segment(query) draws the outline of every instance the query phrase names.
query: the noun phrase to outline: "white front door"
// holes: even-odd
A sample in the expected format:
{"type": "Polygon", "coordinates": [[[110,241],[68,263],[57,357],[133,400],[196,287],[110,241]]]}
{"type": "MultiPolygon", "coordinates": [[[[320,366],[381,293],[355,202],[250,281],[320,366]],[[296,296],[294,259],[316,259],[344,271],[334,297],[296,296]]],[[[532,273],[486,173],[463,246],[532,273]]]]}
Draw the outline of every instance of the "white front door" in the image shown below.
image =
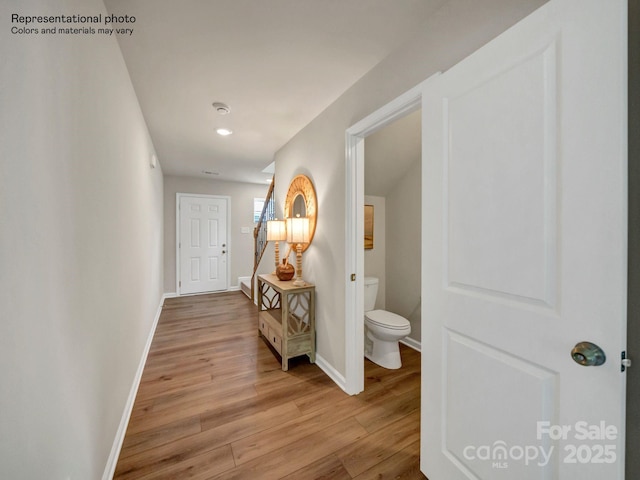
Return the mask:
{"type": "Polygon", "coordinates": [[[626,203],[627,199],[626,118],[626,2],[622,0],[553,0],[468,58],[427,84],[423,93],[423,261],[421,467],[430,480],[483,479],[615,480],[624,478],[625,373],[621,373],[621,354],[626,348],[626,203]],[[572,359],[572,348],[584,340],[602,347],[607,359],[601,366],[582,366],[572,359]]]}
{"type": "Polygon", "coordinates": [[[178,213],[179,236],[178,241],[179,275],[178,294],[190,294],[226,290],[228,286],[227,262],[228,254],[227,223],[229,197],[197,196],[178,194],[178,213]]]}

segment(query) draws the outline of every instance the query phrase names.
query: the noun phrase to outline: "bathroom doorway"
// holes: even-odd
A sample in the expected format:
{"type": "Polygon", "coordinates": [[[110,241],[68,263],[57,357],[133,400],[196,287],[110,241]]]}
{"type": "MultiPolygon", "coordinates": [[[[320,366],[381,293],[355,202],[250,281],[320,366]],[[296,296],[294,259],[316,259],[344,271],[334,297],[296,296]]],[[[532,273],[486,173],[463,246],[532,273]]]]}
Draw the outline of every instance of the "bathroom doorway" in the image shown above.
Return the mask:
{"type": "MultiPolygon", "coordinates": [[[[356,124],[347,130],[346,138],[347,144],[346,167],[347,180],[345,204],[347,218],[346,241],[346,268],[351,277],[351,281],[347,283],[345,295],[345,343],[346,347],[345,390],[351,394],[356,394],[364,390],[364,288],[365,266],[364,231],[365,189],[365,143],[368,137],[375,144],[379,133],[384,140],[386,127],[390,127],[389,134],[402,127],[404,117],[412,118],[420,131],[421,117],[421,93],[428,79],[356,124]]],[[[382,167],[396,165],[393,148],[389,145],[377,161],[375,157],[368,159],[372,183],[376,181],[376,177],[390,174],[380,169],[381,174],[376,175],[374,165],[380,162],[382,167]]],[[[391,245],[385,236],[389,228],[385,227],[384,244],[385,281],[388,255],[400,257],[402,244],[391,245]]],[[[416,304],[406,316],[415,316],[415,309],[419,313],[421,308],[419,304],[420,276],[418,271],[417,290],[418,294],[416,304]]],[[[403,257],[402,262],[411,261],[420,269],[419,246],[417,258],[403,257]]],[[[417,203],[418,215],[415,219],[415,227],[420,229],[420,204],[417,203]]],[[[380,238],[377,233],[374,216],[374,251],[380,238]]],[[[378,296],[386,300],[387,281],[378,296]]],[[[403,178],[407,172],[397,168],[393,174],[403,178]]],[[[385,201],[385,226],[389,221],[389,212],[385,201]]],[[[393,212],[392,222],[398,221],[397,212],[393,212]]],[[[371,258],[367,271],[373,275],[371,258]]],[[[403,277],[400,282],[399,288],[409,280],[403,277]]],[[[377,193],[371,185],[369,193],[377,193]]],[[[401,222],[407,219],[402,218],[405,212],[400,213],[401,222]]],[[[402,195],[399,191],[398,202],[402,195]]],[[[373,150],[370,144],[366,148],[373,150]]],[[[420,339],[419,333],[414,338],[420,339]]]]}
{"type": "Polygon", "coordinates": [[[421,109],[418,109],[366,137],[365,142],[364,172],[365,232],[364,276],[379,278],[378,293],[375,308],[389,311],[409,320],[411,327],[411,334],[400,341],[420,351],[421,317],[421,167],[421,109]],[[368,212],[372,221],[367,222],[368,212]],[[367,224],[371,232],[367,236],[367,224]]]}

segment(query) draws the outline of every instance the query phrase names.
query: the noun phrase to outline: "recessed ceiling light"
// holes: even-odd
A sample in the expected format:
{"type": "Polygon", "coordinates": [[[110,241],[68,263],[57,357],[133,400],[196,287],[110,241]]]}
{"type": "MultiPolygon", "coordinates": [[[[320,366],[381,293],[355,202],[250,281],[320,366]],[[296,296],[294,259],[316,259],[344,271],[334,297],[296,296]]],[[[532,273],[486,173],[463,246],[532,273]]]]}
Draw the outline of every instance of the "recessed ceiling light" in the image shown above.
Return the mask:
{"type": "Polygon", "coordinates": [[[224,128],[219,128],[215,131],[220,135],[223,136],[227,136],[232,134],[233,133],[231,130],[224,128]]]}
{"type": "Polygon", "coordinates": [[[214,102],[212,105],[218,114],[222,115],[226,115],[230,113],[230,107],[227,105],[223,103],[219,102],[214,102]]]}

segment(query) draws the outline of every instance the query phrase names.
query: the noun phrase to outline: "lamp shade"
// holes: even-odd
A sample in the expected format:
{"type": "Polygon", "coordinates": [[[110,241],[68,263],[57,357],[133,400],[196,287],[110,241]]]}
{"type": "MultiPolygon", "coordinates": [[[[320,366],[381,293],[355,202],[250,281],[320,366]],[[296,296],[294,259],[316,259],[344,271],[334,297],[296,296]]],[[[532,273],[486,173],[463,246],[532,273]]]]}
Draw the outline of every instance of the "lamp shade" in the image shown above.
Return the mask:
{"type": "Polygon", "coordinates": [[[282,241],[286,240],[287,236],[286,229],[286,224],[284,220],[268,220],[267,223],[267,241],[282,241]]]}
{"type": "Polygon", "coordinates": [[[286,238],[288,243],[293,244],[304,244],[309,243],[310,238],[309,217],[298,217],[287,218],[287,225],[286,238]]]}

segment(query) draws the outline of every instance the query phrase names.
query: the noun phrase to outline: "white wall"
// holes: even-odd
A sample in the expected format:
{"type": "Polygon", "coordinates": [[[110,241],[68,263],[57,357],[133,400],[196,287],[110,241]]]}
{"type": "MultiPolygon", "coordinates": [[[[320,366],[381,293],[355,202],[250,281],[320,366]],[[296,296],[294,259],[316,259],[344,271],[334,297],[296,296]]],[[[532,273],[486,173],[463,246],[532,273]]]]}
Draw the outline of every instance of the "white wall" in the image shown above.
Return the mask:
{"type": "Polygon", "coordinates": [[[143,351],[162,298],[162,171],[148,166],[153,148],[116,39],[87,35],[31,36],[10,34],[10,14],[105,14],[104,4],[98,0],[11,0],[0,2],[0,18],[5,19],[0,34],[0,300],[0,479],[100,479],[103,474],[143,351]]]}
{"type": "Polygon", "coordinates": [[[375,308],[378,309],[386,309],[386,257],[387,253],[386,230],[386,199],[383,197],[365,195],[365,205],[373,205],[374,209],[374,249],[365,250],[364,255],[365,262],[364,269],[365,276],[370,276],[377,277],[379,281],[378,291],[375,308]]]}
{"type": "Polygon", "coordinates": [[[388,212],[386,227],[388,244],[394,246],[387,249],[386,260],[387,285],[386,294],[386,309],[407,318],[411,324],[411,333],[409,337],[421,343],[421,221],[421,159],[418,157],[397,184],[387,194],[386,201],[388,212]]]}
{"type": "Polygon", "coordinates": [[[238,287],[238,276],[250,276],[253,271],[253,263],[254,241],[253,204],[254,198],[265,198],[270,185],[220,181],[201,178],[172,176],[166,175],[164,185],[164,243],[165,247],[164,256],[164,291],[168,293],[176,293],[176,193],[183,193],[209,195],[219,195],[231,197],[231,216],[229,220],[228,229],[230,236],[230,274],[229,283],[230,287],[238,287]],[[250,233],[245,234],[241,233],[241,227],[250,227],[250,233]]]}
{"type": "Polygon", "coordinates": [[[448,69],[545,2],[544,0],[524,0],[517,2],[510,0],[451,0],[424,23],[422,31],[390,55],[348,90],[334,103],[302,130],[276,154],[276,195],[281,204],[286,196],[288,182],[298,173],[305,173],[313,180],[318,198],[318,223],[313,243],[303,256],[305,279],[316,284],[317,300],[317,350],[319,355],[341,374],[345,374],[345,283],[349,272],[345,272],[345,134],[346,129],[435,73],[448,69]]]}

